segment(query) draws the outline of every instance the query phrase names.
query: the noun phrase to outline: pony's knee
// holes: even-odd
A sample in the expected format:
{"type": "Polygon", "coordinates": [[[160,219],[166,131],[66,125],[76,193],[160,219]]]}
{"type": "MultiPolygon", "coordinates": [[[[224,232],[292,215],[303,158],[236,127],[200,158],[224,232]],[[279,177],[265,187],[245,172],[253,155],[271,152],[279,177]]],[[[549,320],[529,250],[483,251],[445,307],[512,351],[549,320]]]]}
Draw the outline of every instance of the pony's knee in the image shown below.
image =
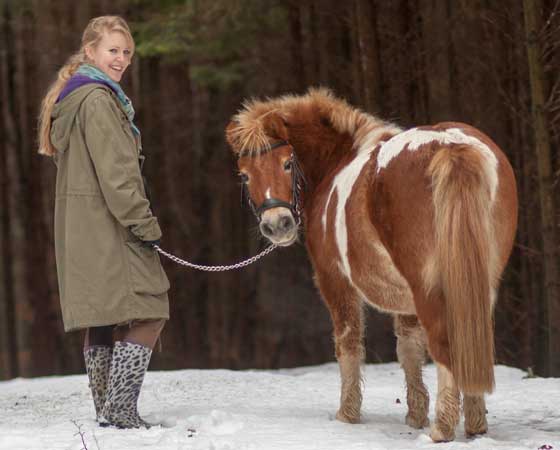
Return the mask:
{"type": "Polygon", "coordinates": [[[415,316],[397,316],[395,319],[395,334],[397,338],[397,353],[398,359],[403,367],[411,364],[415,366],[422,364],[425,358],[426,346],[426,339],[425,332],[415,316]]]}
{"type": "Polygon", "coordinates": [[[364,327],[360,310],[357,314],[350,317],[346,320],[335,323],[334,332],[335,353],[338,358],[344,354],[355,356],[363,357],[364,352],[363,345],[363,335],[364,327]]]}
{"type": "Polygon", "coordinates": [[[365,356],[365,352],[362,340],[360,337],[347,338],[339,339],[335,335],[335,354],[338,360],[345,358],[363,360],[365,356]]]}

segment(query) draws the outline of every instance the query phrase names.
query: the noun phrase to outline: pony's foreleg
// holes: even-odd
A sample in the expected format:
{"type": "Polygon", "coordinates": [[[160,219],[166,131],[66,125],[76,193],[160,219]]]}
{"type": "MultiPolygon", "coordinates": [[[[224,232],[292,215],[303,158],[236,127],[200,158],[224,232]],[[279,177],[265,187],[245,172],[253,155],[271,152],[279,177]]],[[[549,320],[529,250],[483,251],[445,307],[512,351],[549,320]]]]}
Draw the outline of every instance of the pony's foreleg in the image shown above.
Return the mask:
{"type": "Polygon", "coordinates": [[[472,436],[480,434],[484,434],[487,432],[488,428],[486,417],[486,409],[484,397],[483,395],[478,396],[474,395],[464,395],[463,404],[465,420],[464,427],[465,425],[465,432],[467,436],[472,436]]]}
{"type": "Polygon", "coordinates": [[[398,359],[404,371],[407,389],[407,398],[408,412],[406,418],[406,424],[414,428],[422,428],[429,425],[428,413],[429,409],[429,395],[422,378],[422,366],[424,362],[426,353],[426,338],[425,333],[416,316],[408,315],[395,315],[394,326],[395,332],[397,339],[397,353],[398,359]]]}
{"type": "Polygon", "coordinates": [[[339,364],[341,379],[341,389],[340,406],[336,416],[338,420],[349,423],[358,423],[360,419],[360,413],[362,400],[361,381],[361,364],[364,358],[363,337],[363,308],[360,301],[346,297],[340,297],[336,305],[330,305],[334,328],[335,353],[339,364]]]}
{"type": "Polygon", "coordinates": [[[436,405],[436,420],[432,427],[430,435],[434,442],[441,442],[450,441],[455,438],[455,428],[459,422],[460,414],[460,393],[453,376],[449,370],[442,364],[437,363],[438,385],[438,391],[436,405]]]}

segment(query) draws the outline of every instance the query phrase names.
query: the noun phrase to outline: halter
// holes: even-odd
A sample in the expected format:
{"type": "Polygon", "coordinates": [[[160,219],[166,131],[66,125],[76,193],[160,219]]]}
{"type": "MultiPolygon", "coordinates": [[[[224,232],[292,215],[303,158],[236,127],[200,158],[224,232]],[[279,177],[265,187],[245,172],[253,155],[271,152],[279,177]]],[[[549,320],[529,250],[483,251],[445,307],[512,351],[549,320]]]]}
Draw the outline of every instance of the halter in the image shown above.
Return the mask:
{"type": "MultiPolygon", "coordinates": [[[[292,193],[292,199],[291,204],[275,198],[266,198],[258,208],[251,198],[246,184],[242,183],[242,195],[241,202],[245,198],[258,221],[260,223],[262,219],[262,213],[269,209],[277,207],[284,207],[289,209],[294,217],[298,226],[300,225],[302,212],[301,203],[301,195],[306,186],[306,181],[292,146],[292,152],[288,161],[291,163],[292,193]]],[[[261,154],[287,145],[291,146],[288,141],[284,140],[273,144],[268,148],[259,149],[256,153],[261,154]]]]}

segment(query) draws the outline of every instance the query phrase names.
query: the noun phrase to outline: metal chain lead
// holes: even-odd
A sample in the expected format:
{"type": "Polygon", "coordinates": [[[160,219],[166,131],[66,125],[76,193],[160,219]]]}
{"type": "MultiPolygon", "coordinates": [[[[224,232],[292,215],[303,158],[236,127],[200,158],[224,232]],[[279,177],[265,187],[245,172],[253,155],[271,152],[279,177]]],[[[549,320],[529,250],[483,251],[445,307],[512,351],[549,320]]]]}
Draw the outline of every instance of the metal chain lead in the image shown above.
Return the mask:
{"type": "Polygon", "coordinates": [[[260,253],[246,260],[230,265],[218,265],[214,266],[210,265],[202,265],[194,264],[179,258],[163,250],[157,245],[153,245],[153,248],[159,253],[178,264],[202,271],[213,272],[229,271],[245,267],[255,262],[272,251],[277,248],[278,245],[272,244],[260,253]]]}

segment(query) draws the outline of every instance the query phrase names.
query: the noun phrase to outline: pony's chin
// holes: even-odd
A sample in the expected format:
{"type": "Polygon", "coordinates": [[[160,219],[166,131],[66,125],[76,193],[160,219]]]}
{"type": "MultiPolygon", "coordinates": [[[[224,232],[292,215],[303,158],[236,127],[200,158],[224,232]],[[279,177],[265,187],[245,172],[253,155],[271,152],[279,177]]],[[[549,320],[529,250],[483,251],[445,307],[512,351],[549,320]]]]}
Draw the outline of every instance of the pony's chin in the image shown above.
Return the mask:
{"type": "Polygon", "coordinates": [[[286,247],[290,246],[296,242],[297,238],[297,233],[291,237],[287,239],[275,240],[268,238],[271,243],[278,246],[282,247],[286,247]]]}

